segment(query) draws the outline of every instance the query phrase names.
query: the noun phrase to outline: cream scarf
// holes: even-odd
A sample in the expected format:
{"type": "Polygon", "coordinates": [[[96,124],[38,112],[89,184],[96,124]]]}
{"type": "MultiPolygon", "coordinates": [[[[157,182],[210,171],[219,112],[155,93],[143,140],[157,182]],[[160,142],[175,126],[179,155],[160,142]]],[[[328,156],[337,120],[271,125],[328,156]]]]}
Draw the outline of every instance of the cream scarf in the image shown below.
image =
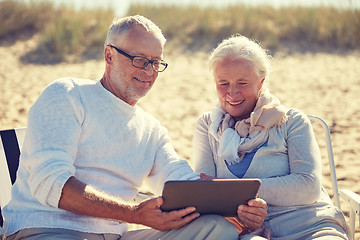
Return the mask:
{"type": "Polygon", "coordinates": [[[219,143],[219,157],[225,160],[230,164],[237,163],[241,161],[247,152],[251,152],[252,150],[266,142],[268,138],[269,129],[275,126],[279,126],[287,121],[286,109],[275,96],[271,95],[268,89],[264,89],[258,99],[255,107],[249,118],[239,121],[235,123],[234,119],[226,112],[222,108],[219,102],[215,105],[210,115],[212,122],[209,128],[209,132],[219,143]]]}

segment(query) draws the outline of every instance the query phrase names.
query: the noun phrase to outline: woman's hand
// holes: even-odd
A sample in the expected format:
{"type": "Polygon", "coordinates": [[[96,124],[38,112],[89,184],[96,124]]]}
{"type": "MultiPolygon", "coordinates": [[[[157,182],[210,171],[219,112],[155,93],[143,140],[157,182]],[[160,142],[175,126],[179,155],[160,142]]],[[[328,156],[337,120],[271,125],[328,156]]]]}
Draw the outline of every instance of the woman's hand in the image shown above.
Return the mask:
{"type": "Polygon", "coordinates": [[[204,173],[200,173],[200,179],[197,180],[208,180],[217,179],[215,177],[208,175],[204,173]]]}
{"type": "Polygon", "coordinates": [[[244,227],[248,229],[256,229],[262,226],[263,223],[267,214],[267,206],[266,202],[262,199],[258,198],[250,200],[249,199],[248,205],[241,205],[239,206],[237,211],[238,217],[240,221],[243,226],[244,227]]]}
{"type": "MultiPolygon", "coordinates": [[[[232,223],[237,228],[238,232],[240,232],[246,229],[256,229],[261,227],[267,215],[267,204],[263,199],[259,198],[255,198],[248,201],[248,205],[239,205],[237,211],[238,217],[227,217],[226,219],[232,223]]],[[[202,173],[200,173],[200,180],[210,180],[215,179],[215,177],[202,173]]]]}

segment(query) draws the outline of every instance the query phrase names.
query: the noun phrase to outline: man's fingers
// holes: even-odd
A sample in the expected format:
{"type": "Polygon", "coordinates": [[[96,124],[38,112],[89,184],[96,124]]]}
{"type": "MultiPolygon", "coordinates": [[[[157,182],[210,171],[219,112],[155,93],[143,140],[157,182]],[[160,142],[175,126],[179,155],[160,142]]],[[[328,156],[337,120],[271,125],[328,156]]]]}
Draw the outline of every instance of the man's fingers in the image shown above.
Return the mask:
{"type": "Polygon", "coordinates": [[[178,219],[183,218],[188,215],[194,212],[197,209],[194,207],[188,207],[183,209],[177,210],[176,210],[169,212],[165,213],[167,214],[167,218],[170,220],[174,220],[178,219]]]}
{"type": "Polygon", "coordinates": [[[195,213],[196,207],[188,207],[183,209],[167,212],[162,211],[160,207],[163,203],[163,197],[156,197],[158,198],[149,199],[142,202],[138,205],[135,208],[133,219],[133,223],[141,224],[162,231],[173,229],[177,229],[182,227],[196,218],[199,217],[199,213],[195,213]]]}
{"type": "Polygon", "coordinates": [[[184,226],[195,219],[200,216],[200,214],[196,212],[194,207],[191,207],[183,209],[169,212],[162,212],[163,223],[161,227],[157,230],[164,231],[172,229],[178,229],[184,226]]]}
{"type": "Polygon", "coordinates": [[[172,221],[170,225],[171,225],[171,229],[178,229],[184,226],[189,223],[201,215],[198,213],[193,213],[191,214],[185,216],[185,217],[172,221]]]}

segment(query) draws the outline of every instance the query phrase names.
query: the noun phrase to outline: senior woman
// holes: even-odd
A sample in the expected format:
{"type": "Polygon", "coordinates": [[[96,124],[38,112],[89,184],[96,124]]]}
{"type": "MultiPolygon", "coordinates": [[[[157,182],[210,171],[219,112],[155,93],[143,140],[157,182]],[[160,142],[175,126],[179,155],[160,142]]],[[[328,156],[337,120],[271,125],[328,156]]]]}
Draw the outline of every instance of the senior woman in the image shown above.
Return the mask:
{"type": "Polygon", "coordinates": [[[288,109],[283,106],[278,99],[269,92],[265,85],[269,71],[271,56],[255,42],[243,36],[234,36],[223,41],[211,54],[209,59],[211,71],[215,81],[218,96],[218,100],[211,112],[204,113],[197,121],[194,136],[193,164],[196,171],[218,178],[260,178],[262,183],[259,192],[259,197],[265,200],[268,205],[268,214],[263,225],[270,231],[273,239],[277,240],[302,239],[347,239],[345,220],[341,212],[333,204],[321,184],[321,156],[312,129],[310,121],[304,113],[296,109],[288,109]]]}

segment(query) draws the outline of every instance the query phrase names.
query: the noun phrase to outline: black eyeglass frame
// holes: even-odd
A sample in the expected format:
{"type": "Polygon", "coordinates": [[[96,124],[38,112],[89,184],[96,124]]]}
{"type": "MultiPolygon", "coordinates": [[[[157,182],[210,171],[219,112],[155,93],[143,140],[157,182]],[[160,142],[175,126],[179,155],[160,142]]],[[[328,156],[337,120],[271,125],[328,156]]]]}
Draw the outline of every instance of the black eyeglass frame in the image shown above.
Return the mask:
{"type": "Polygon", "coordinates": [[[132,65],[137,68],[144,69],[148,66],[149,63],[151,63],[152,69],[157,72],[161,72],[165,71],[168,65],[164,60],[151,60],[147,58],[140,56],[133,56],[125,52],[114,46],[109,44],[108,46],[112,47],[113,48],[120,54],[121,54],[126,57],[130,59],[131,59],[132,65]],[[143,67],[137,66],[134,65],[133,60],[133,59],[137,57],[139,58],[146,59],[148,61],[143,67]],[[158,62],[159,64],[164,66],[164,69],[160,71],[155,69],[153,64],[154,62],[158,62]]]}

